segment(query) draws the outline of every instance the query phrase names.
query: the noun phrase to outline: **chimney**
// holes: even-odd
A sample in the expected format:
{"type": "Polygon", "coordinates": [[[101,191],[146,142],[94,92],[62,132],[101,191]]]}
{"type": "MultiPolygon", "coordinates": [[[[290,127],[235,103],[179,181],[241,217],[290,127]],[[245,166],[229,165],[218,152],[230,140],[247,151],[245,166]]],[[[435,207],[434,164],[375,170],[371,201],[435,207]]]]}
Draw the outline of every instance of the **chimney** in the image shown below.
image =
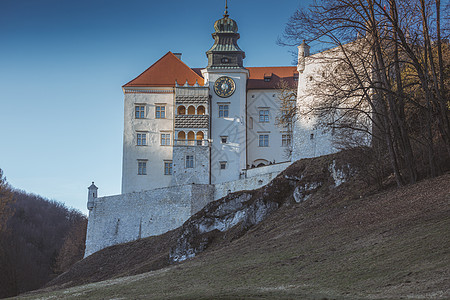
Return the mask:
{"type": "Polygon", "coordinates": [[[172,53],[180,60],[181,60],[182,54],[183,53],[172,53]]]}

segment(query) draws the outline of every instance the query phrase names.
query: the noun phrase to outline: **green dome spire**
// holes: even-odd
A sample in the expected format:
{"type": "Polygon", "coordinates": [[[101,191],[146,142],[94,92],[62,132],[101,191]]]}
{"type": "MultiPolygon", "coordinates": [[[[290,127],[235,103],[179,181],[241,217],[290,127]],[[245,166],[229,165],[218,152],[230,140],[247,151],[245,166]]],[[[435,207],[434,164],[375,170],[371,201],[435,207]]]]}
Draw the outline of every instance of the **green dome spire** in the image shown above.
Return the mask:
{"type": "Polygon", "coordinates": [[[236,22],[233,19],[229,18],[228,11],[227,0],[226,1],[225,11],[223,17],[223,18],[216,21],[214,25],[215,32],[230,32],[235,33],[238,31],[238,27],[236,22]]]}
{"type": "Polygon", "coordinates": [[[217,20],[214,25],[215,32],[219,33],[219,32],[223,33],[228,32],[236,33],[238,31],[238,27],[236,22],[232,19],[227,16],[224,16],[224,18],[217,20]]]}
{"type": "Polygon", "coordinates": [[[240,49],[237,43],[237,41],[240,37],[237,24],[233,19],[229,18],[228,11],[227,0],[223,17],[214,23],[214,29],[215,31],[212,35],[215,41],[212,47],[206,52],[208,59],[208,64],[207,68],[243,68],[243,60],[245,57],[245,52],[240,49]]]}

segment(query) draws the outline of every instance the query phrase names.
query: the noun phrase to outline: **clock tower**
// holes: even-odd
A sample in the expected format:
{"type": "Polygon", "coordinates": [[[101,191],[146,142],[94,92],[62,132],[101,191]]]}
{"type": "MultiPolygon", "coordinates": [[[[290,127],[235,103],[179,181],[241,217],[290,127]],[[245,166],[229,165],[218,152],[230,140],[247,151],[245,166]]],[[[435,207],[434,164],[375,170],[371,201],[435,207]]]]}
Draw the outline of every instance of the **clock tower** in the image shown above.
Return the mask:
{"type": "Polygon", "coordinates": [[[211,184],[236,180],[241,178],[244,171],[247,167],[246,158],[247,154],[246,141],[246,105],[248,70],[243,67],[243,60],[246,54],[238,46],[237,41],[240,37],[237,24],[234,20],[229,17],[226,4],[224,16],[213,24],[215,33],[211,33],[215,43],[206,53],[209,65],[201,71],[209,87],[211,101],[210,110],[211,126],[210,130],[211,148],[211,184]]]}

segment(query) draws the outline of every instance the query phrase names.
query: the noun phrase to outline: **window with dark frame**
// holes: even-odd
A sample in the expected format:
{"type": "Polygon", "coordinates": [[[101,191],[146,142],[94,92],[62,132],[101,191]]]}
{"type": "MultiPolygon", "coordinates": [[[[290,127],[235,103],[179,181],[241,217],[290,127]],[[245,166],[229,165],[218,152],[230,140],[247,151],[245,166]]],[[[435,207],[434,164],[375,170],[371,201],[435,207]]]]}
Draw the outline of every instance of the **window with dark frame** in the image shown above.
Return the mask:
{"type": "Polygon", "coordinates": [[[172,175],[172,161],[165,161],[164,164],[164,175],[172,175]]]}
{"type": "Polygon", "coordinates": [[[194,156],[192,155],[186,155],[185,166],[185,168],[194,168],[194,156]]]}
{"type": "Polygon", "coordinates": [[[170,139],[170,133],[162,133],[161,136],[161,145],[163,146],[167,146],[171,144],[170,139]]]}
{"type": "Polygon", "coordinates": [[[264,110],[259,110],[259,122],[262,123],[268,123],[269,121],[269,110],[267,109],[262,109],[264,110]]]}
{"type": "Polygon", "coordinates": [[[227,138],[229,137],[225,136],[221,136],[220,139],[221,137],[221,142],[222,144],[226,144],[227,142],[227,138]]]}
{"type": "Polygon", "coordinates": [[[147,175],[146,161],[139,161],[138,159],[138,175],[147,175]]]}
{"type": "Polygon", "coordinates": [[[146,146],[147,144],[147,134],[145,133],[137,133],[137,145],[140,146],[146,146]]]}
{"type": "Polygon", "coordinates": [[[229,116],[229,105],[225,104],[220,104],[219,107],[219,116],[220,118],[224,118],[229,116]]]}
{"type": "Polygon", "coordinates": [[[287,147],[291,145],[291,135],[289,134],[282,134],[282,145],[283,147],[287,147]]]}
{"type": "Polygon", "coordinates": [[[135,118],[137,119],[141,119],[145,118],[145,106],[141,105],[136,105],[135,108],[135,118]]]}
{"type": "Polygon", "coordinates": [[[220,164],[220,169],[222,170],[226,169],[226,165],[228,163],[225,161],[221,161],[220,164]]]}
{"type": "Polygon", "coordinates": [[[165,117],[165,106],[159,105],[156,106],[155,117],[157,119],[164,119],[165,117]]]}
{"type": "Polygon", "coordinates": [[[268,147],[269,145],[269,135],[267,134],[262,134],[260,135],[259,136],[259,147],[268,147]]]}

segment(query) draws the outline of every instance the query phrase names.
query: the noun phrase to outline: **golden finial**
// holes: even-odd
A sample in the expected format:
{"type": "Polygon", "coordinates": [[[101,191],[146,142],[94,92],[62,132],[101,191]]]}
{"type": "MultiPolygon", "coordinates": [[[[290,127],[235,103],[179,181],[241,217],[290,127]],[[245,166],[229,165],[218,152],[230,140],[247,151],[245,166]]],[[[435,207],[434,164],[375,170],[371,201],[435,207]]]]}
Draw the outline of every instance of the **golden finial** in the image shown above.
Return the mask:
{"type": "Polygon", "coordinates": [[[228,10],[227,0],[226,0],[225,11],[223,16],[226,18],[230,15],[228,15],[228,11],[227,8],[228,10]]]}

